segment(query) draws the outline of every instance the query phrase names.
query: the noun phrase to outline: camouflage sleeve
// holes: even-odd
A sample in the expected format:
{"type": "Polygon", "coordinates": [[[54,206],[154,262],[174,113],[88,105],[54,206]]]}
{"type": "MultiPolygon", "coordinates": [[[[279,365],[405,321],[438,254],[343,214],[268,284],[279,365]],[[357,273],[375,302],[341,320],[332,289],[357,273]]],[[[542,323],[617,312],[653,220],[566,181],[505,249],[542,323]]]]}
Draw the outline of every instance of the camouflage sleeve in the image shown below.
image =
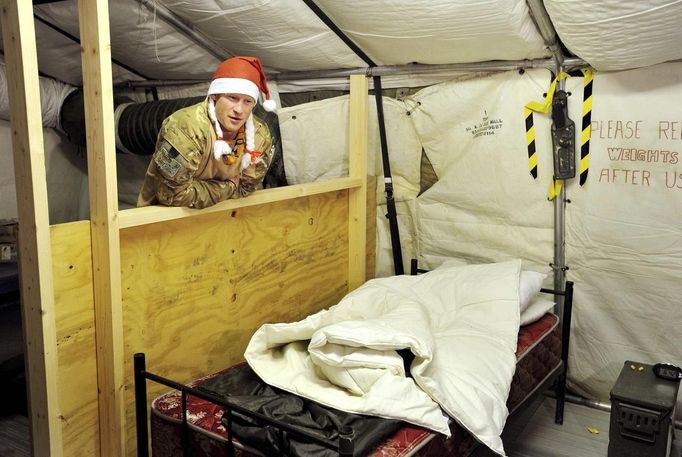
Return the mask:
{"type": "Polygon", "coordinates": [[[262,183],[271,161],[274,148],[272,144],[272,137],[267,125],[257,120],[255,149],[261,153],[257,160],[242,171],[238,187],[238,191],[233,194],[232,198],[237,198],[246,196],[252,193],[256,190],[262,188],[262,183]]]}
{"type": "Polygon", "coordinates": [[[203,152],[201,146],[190,140],[181,132],[177,131],[171,132],[165,131],[159,137],[153,159],[157,171],[155,191],[159,203],[168,206],[185,206],[195,208],[202,208],[214,205],[233,196],[237,187],[236,183],[232,181],[208,180],[195,179],[194,176],[200,163],[203,152]]]}

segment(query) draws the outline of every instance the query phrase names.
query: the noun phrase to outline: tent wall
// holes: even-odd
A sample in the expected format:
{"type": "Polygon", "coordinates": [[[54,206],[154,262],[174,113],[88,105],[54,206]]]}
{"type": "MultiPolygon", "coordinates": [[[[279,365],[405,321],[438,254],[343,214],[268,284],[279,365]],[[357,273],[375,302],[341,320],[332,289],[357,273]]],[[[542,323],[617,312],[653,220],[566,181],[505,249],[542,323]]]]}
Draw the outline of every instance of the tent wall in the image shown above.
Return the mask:
{"type": "MultiPolygon", "coordinates": [[[[87,176],[85,172],[86,162],[83,154],[79,154],[74,145],[70,143],[52,129],[46,127],[43,131],[48,199],[50,223],[54,224],[83,219],[87,218],[88,205],[87,198],[87,176]]],[[[0,153],[0,193],[2,197],[0,201],[0,219],[16,218],[18,214],[16,199],[13,159],[9,150],[3,149],[0,153]]],[[[9,122],[0,120],[0,144],[7,145],[11,144],[11,130],[9,122]]]]}

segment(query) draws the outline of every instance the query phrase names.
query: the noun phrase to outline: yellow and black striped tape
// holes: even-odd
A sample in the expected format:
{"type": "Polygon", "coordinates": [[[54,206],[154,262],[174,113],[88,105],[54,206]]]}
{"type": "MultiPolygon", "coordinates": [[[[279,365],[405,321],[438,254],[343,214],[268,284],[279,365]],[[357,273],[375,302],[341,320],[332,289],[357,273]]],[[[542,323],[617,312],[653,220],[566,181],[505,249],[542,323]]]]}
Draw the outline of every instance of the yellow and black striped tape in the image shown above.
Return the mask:
{"type": "MultiPolygon", "coordinates": [[[[570,75],[561,71],[558,76],[553,79],[547,92],[544,102],[540,102],[532,101],[527,103],[524,107],[524,115],[526,131],[526,139],[528,154],[528,166],[533,179],[537,179],[537,153],[535,143],[535,133],[533,117],[533,113],[537,112],[546,114],[549,113],[558,81],[565,79],[570,75]]],[[[554,197],[552,192],[556,189],[560,190],[562,181],[557,181],[553,180],[548,197],[551,201],[554,197]]]]}
{"type": "MultiPolygon", "coordinates": [[[[593,73],[588,67],[577,71],[573,71],[568,74],[562,72],[552,81],[544,103],[536,102],[529,102],[524,107],[524,115],[526,131],[526,140],[528,152],[528,166],[533,179],[537,179],[537,154],[535,142],[535,132],[533,116],[533,112],[549,113],[557,82],[569,76],[583,76],[583,95],[581,137],[581,157],[579,166],[580,180],[580,187],[585,184],[589,170],[589,152],[591,129],[592,96],[593,84],[593,73]]],[[[552,179],[548,193],[548,199],[553,200],[560,192],[563,181],[552,179]]]]}
{"type": "Polygon", "coordinates": [[[593,84],[593,72],[588,68],[581,69],[584,78],[583,85],[582,123],[581,138],[581,155],[579,169],[580,176],[579,180],[580,186],[584,185],[587,179],[589,168],[590,155],[589,154],[590,145],[591,127],[592,96],[593,84]]]}
{"type": "Polygon", "coordinates": [[[535,142],[535,133],[533,115],[533,111],[526,107],[524,107],[524,113],[526,133],[526,139],[528,155],[528,166],[533,179],[537,179],[537,158],[535,142]]]}

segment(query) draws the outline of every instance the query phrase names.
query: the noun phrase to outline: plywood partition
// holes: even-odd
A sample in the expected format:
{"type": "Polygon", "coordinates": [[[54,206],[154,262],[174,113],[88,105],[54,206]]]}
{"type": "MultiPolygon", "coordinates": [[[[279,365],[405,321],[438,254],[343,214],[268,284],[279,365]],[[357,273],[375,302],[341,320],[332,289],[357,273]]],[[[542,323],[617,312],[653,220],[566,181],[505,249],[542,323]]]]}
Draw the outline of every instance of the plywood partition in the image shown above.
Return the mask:
{"type": "MultiPolygon", "coordinates": [[[[242,360],[245,347],[254,331],[265,322],[290,322],[335,303],[347,292],[348,278],[346,273],[348,236],[347,225],[347,190],[200,216],[126,229],[121,232],[126,379],[132,382],[132,361],[134,352],[146,352],[148,370],[185,382],[242,360]]],[[[133,385],[126,385],[129,456],[134,445],[133,385]]],[[[167,388],[149,384],[150,397],[167,388]]]]}
{"type": "MultiPolygon", "coordinates": [[[[292,322],[338,302],[354,284],[364,281],[367,265],[373,270],[374,255],[367,255],[366,240],[374,243],[373,226],[367,228],[366,155],[366,141],[355,142],[353,176],[333,181],[262,190],[246,198],[227,201],[206,210],[154,207],[115,212],[116,219],[93,223],[111,228],[119,222],[120,250],[109,256],[111,269],[120,257],[121,329],[102,340],[97,329],[101,318],[115,320],[113,304],[104,314],[96,285],[102,274],[101,265],[93,259],[98,249],[103,249],[101,232],[90,230],[90,221],[52,227],[59,370],[58,398],[63,402],[60,431],[65,439],[58,455],[109,455],[123,448],[122,455],[134,456],[136,452],[132,364],[134,352],[145,352],[148,370],[184,383],[242,360],[244,349],[254,331],[265,322],[292,322]],[[102,399],[101,385],[111,381],[111,371],[101,371],[101,365],[115,368],[120,363],[122,375],[121,394],[122,411],[120,433],[107,422],[101,408],[113,405],[102,399]],[[115,344],[118,338],[122,344],[120,360],[111,346],[100,349],[100,344],[115,344]]],[[[349,116],[360,110],[355,122],[366,118],[367,89],[360,84],[362,96],[357,98],[349,116]]],[[[149,382],[149,399],[167,388],[149,382]]],[[[116,276],[112,271],[109,287],[116,287],[116,276]]]]}
{"type": "Polygon", "coordinates": [[[55,289],[55,314],[59,381],[58,390],[60,409],[59,421],[61,434],[63,438],[63,456],[99,456],[97,373],[96,350],[90,228],[90,221],[80,221],[72,223],[55,225],[51,228],[52,246],[52,264],[55,289]]]}
{"type": "Polygon", "coordinates": [[[12,140],[19,225],[19,248],[21,287],[22,317],[25,347],[32,444],[32,456],[58,457],[62,455],[62,439],[59,421],[59,398],[57,388],[58,383],[53,284],[51,266],[51,250],[41,109],[32,3],[23,1],[0,1],[2,30],[11,117],[12,140]]]}

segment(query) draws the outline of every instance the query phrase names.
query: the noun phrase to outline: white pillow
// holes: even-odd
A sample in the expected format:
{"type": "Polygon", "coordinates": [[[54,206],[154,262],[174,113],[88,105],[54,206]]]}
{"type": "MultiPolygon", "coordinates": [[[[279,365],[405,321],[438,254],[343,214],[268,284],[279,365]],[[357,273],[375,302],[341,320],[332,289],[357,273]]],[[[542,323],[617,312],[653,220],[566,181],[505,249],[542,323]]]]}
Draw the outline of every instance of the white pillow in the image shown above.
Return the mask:
{"type": "Polygon", "coordinates": [[[520,319],[520,324],[521,326],[529,324],[541,318],[546,313],[554,307],[555,302],[541,297],[538,297],[533,300],[521,314],[520,319]]]}
{"type": "Polygon", "coordinates": [[[543,282],[547,276],[547,274],[528,270],[522,270],[520,276],[519,298],[520,306],[520,311],[523,312],[529,305],[531,301],[539,292],[542,287],[543,282]]]}

